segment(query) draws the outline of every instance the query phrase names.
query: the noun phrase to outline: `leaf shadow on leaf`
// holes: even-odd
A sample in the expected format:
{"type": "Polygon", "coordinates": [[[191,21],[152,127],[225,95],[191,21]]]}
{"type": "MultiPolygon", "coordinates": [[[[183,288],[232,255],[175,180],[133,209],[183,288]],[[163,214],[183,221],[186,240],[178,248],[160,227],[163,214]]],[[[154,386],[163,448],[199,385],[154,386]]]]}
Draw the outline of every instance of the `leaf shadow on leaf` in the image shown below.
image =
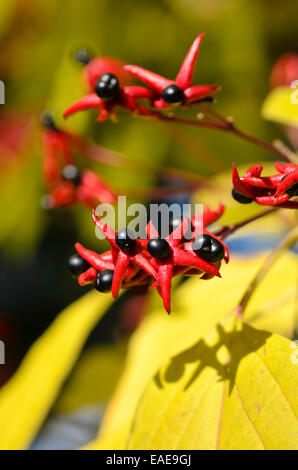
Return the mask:
{"type": "Polygon", "coordinates": [[[186,371],[188,365],[198,363],[197,367],[186,382],[183,389],[185,391],[191,387],[191,386],[206,367],[214,368],[218,374],[218,382],[225,381],[229,382],[229,395],[231,395],[235,383],[238,366],[244,357],[256,351],[266,344],[266,342],[272,334],[264,331],[259,331],[252,341],[250,333],[251,327],[241,323],[238,322],[232,330],[225,330],[223,323],[216,326],[217,339],[214,345],[208,345],[205,339],[201,339],[194,346],[172,358],[166,368],[158,371],[154,378],[156,384],[161,390],[163,387],[163,383],[175,383],[182,379],[186,371]]]}

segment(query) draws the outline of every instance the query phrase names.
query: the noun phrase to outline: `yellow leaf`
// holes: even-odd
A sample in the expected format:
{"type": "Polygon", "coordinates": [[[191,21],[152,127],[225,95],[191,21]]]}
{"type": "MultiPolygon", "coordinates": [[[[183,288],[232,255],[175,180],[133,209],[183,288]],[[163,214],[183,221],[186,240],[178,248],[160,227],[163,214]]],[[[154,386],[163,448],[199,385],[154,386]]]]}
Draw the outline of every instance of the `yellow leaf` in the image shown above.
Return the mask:
{"type": "Polygon", "coordinates": [[[87,350],[80,359],[73,372],[62,391],[53,410],[58,413],[70,413],[86,405],[101,403],[105,404],[110,397],[114,390],[122,370],[126,351],[126,343],[122,342],[116,345],[101,345],[87,350]]]}
{"type": "Polygon", "coordinates": [[[262,114],[265,119],[276,122],[281,124],[286,125],[298,126],[298,111],[297,94],[297,90],[293,89],[289,87],[279,87],[272,90],[266,98],[262,108],[262,114]]]}
{"type": "MultiPolygon", "coordinates": [[[[173,298],[173,312],[171,316],[165,315],[162,309],[155,310],[143,322],[133,336],[129,345],[127,361],[123,374],[115,393],[110,402],[105,415],[98,442],[92,442],[92,448],[105,449],[115,449],[124,448],[127,437],[137,405],[144,390],[145,386],[156,371],[168,358],[184,350],[209,331],[226,315],[235,308],[249,283],[254,277],[263,263],[267,255],[263,255],[252,259],[233,258],[228,266],[223,266],[222,279],[216,279],[206,282],[194,277],[176,289],[173,298]]],[[[296,285],[296,257],[291,254],[286,254],[276,262],[256,291],[247,310],[247,319],[252,318],[257,325],[261,322],[263,327],[274,332],[293,333],[295,321],[294,297],[289,295],[283,302],[274,304],[272,313],[269,309],[269,299],[279,298],[290,289],[294,292],[296,285]],[[260,319],[257,315],[264,311],[264,316],[260,319]],[[274,322],[271,326],[272,317],[271,312],[274,316],[274,322]]]]}
{"type": "Polygon", "coordinates": [[[281,337],[263,331],[259,331],[239,321],[235,322],[233,317],[221,323],[210,333],[191,348],[171,359],[155,376],[149,384],[139,405],[127,444],[128,449],[141,449],[188,450],[192,449],[215,450],[239,450],[266,449],[275,450],[298,449],[298,401],[297,397],[298,375],[298,366],[291,363],[291,342],[281,337]]]}
{"type": "Polygon", "coordinates": [[[31,348],[20,367],[8,384],[0,392],[0,449],[9,450],[17,450],[27,448],[33,440],[55,400],[62,385],[72,368],[90,332],[105,312],[112,300],[111,295],[103,296],[94,291],[89,293],[64,310],[42,336],[36,342],[31,348]]]}

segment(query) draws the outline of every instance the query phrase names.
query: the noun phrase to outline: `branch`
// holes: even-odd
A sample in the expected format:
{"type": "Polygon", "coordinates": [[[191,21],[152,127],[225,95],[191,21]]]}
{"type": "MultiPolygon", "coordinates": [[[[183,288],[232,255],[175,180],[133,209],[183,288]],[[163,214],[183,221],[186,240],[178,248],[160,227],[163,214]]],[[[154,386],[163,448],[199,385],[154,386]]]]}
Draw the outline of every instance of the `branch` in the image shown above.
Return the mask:
{"type": "Polygon", "coordinates": [[[171,113],[167,115],[159,114],[154,114],[154,118],[158,120],[163,121],[191,126],[206,128],[220,131],[232,134],[249,142],[257,146],[283,160],[289,163],[297,163],[296,155],[282,146],[269,143],[236,127],[232,118],[225,118],[217,112],[205,105],[201,104],[199,106],[204,110],[205,114],[210,114],[206,117],[203,113],[198,115],[199,120],[196,121],[188,119],[180,118],[171,113]]]}
{"type": "Polygon", "coordinates": [[[279,209],[275,207],[276,208],[271,208],[257,215],[238,223],[228,226],[221,227],[218,231],[215,232],[215,235],[223,239],[224,239],[233,234],[240,229],[245,226],[272,213],[276,212],[279,209]]]}

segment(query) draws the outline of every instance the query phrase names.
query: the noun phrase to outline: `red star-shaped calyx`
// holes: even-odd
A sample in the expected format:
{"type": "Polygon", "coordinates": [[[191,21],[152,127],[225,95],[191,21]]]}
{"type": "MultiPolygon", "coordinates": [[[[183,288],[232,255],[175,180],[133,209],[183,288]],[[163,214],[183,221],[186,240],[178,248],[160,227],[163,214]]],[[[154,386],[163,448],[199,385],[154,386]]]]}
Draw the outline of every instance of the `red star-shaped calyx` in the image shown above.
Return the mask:
{"type": "Polygon", "coordinates": [[[294,164],[281,164],[277,162],[275,165],[278,174],[262,177],[263,165],[255,165],[248,170],[243,177],[240,177],[235,165],[233,165],[233,184],[234,188],[232,193],[235,200],[241,203],[247,204],[253,201],[261,205],[276,206],[283,208],[298,209],[298,202],[290,200],[294,197],[298,195],[298,165],[294,164]]]}
{"type": "Polygon", "coordinates": [[[95,287],[103,293],[111,289],[114,299],[118,297],[120,289],[140,285],[147,285],[157,289],[162,298],[166,311],[170,314],[171,306],[171,290],[172,278],[182,274],[186,276],[200,275],[202,279],[210,279],[215,276],[221,277],[219,271],[222,259],[229,260],[229,253],[227,247],[221,240],[206,229],[207,226],[217,220],[223,214],[224,208],[221,204],[215,212],[207,206],[202,217],[194,217],[190,220],[184,217],[168,237],[162,240],[151,221],[147,226],[148,239],[137,239],[126,229],[116,233],[106,224],[99,220],[93,212],[93,221],[104,235],[111,245],[111,250],[101,255],[86,249],[81,244],[76,244],[76,249],[81,261],[76,258],[74,268],[78,270],[77,265],[81,270],[81,264],[85,262],[87,266],[83,265],[78,281],[80,285],[94,283],[95,287]],[[192,228],[190,240],[185,240],[186,235],[192,228]]]}
{"type": "Polygon", "coordinates": [[[84,80],[86,84],[87,92],[92,93],[96,84],[98,80],[102,75],[107,73],[115,75],[118,79],[121,86],[123,86],[128,83],[132,81],[134,78],[130,73],[124,70],[125,62],[114,58],[101,56],[97,56],[89,60],[89,61],[84,68],[84,80]]]}
{"type": "Polygon", "coordinates": [[[61,206],[67,206],[76,202],[80,202],[92,208],[101,202],[113,204],[117,201],[117,194],[105,181],[101,176],[90,170],[79,171],[74,164],[74,154],[81,154],[90,158],[105,162],[105,158],[101,155],[102,149],[90,143],[78,135],[69,132],[58,128],[55,123],[53,117],[50,112],[44,112],[41,118],[44,128],[42,135],[43,147],[43,172],[46,185],[50,191],[50,195],[43,197],[43,203],[44,207],[49,209],[61,206]]]}
{"type": "Polygon", "coordinates": [[[172,278],[180,274],[189,275],[203,275],[203,279],[210,279],[215,276],[221,277],[219,272],[220,262],[224,257],[227,263],[229,259],[229,253],[225,244],[218,238],[207,230],[206,227],[217,220],[222,214],[225,208],[220,204],[217,211],[213,211],[207,206],[204,211],[203,217],[195,216],[189,220],[184,217],[178,227],[164,240],[160,239],[159,235],[152,222],[148,222],[147,231],[149,239],[147,243],[147,250],[151,255],[151,262],[157,271],[159,277],[158,284],[156,281],[152,287],[157,287],[158,291],[163,299],[164,307],[169,314],[171,310],[171,288],[172,278]],[[204,253],[201,249],[205,242],[209,239],[220,248],[221,254],[213,252],[213,260],[211,252],[204,259],[204,253]],[[201,243],[198,242],[198,250],[195,250],[195,242],[197,237],[201,237],[201,243]],[[186,241],[185,236],[191,231],[191,240],[186,241]],[[158,249],[159,244],[164,249],[158,249]]]}
{"type": "Polygon", "coordinates": [[[90,170],[85,170],[81,172],[73,165],[68,165],[63,169],[60,181],[56,187],[52,190],[50,194],[43,199],[43,204],[45,208],[52,209],[63,206],[68,206],[77,203],[81,203],[90,208],[94,208],[100,203],[116,204],[117,198],[117,194],[105,181],[101,176],[90,170]]]}
{"type": "Polygon", "coordinates": [[[191,46],[183,62],[179,72],[175,80],[170,80],[143,68],[135,65],[127,65],[123,68],[151,87],[156,92],[157,97],[153,102],[153,106],[156,108],[165,108],[171,105],[179,104],[186,106],[198,101],[202,100],[212,95],[218,90],[218,86],[214,85],[200,85],[196,86],[192,85],[192,80],[196,61],[204,34],[202,32],[195,40],[191,46]]]}
{"type": "Polygon", "coordinates": [[[143,246],[141,240],[134,238],[132,234],[125,230],[115,233],[108,225],[101,222],[93,211],[93,220],[97,227],[99,228],[111,245],[112,255],[115,267],[113,281],[111,290],[114,298],[118,298],[122,283],[126,278],[128,268],[132,263],[132,268],[136,266],[150,276],[157,280],[158,276],[156,271],[147,258],[143,253],[143,246]]]}
{"type": "Polygon", "coordinates": [[[47,113],[43,113],[42,120],[45,128],[42,134],[43,156],[43,173],[46,184],[50,187],[52,187],[57,184],[60,180],[61,166],[73,164],[73,147],[76,146],[76,137],[72,134],[57,128],[51,115],[47,113]]]}
{"type": "Polygon", "coordinates": [[[275,165],[275,167],[279,172],[282,176],[279,184],[276,189],[275,198],[278,199],[281,195],[286,194],[291,198],[292,197],[298,196],[298,164],[284,164],[282,165],[277,162],[275,165]]]}
{"type": "Polygon", "coordinates": [[[102,122],[109,118],[116,120],[115,112],[116,108],[120,107],[124,108],[130,112],[137,113],[144,115],[152,114],[152,112],[138,103],[139,99],[153,100],[154,94],[152,91],[142,86],[127,85],[134,77],[128,72],[124,70],[124,63],[115,59],[104,57],[98,57],[93,59],[86,65],[85,72],[85,79],[87,83],[89,94],[79,100],[67,109],[64,114],[65,119],[77,112],[90,109],[99,109],[99,114],[98,121],[102,122]]]}

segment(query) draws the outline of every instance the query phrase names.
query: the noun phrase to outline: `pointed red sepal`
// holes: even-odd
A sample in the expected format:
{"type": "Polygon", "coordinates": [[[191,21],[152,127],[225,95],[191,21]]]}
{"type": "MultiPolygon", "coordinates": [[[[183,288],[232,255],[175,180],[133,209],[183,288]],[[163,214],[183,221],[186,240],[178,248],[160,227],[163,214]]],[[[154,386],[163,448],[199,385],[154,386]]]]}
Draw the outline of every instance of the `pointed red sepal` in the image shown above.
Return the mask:
{"type": "Polygon", "coordinates": [[[138,253],[136,254],[131,256],[132,261],[135,263],[148,274],[154,278],[156,280],[158,280],[158,275],[156,271],[150,263],[145,257],[145,256],[140,253],[138,253]]]}
{"type": "Polygon", "coordinates": [[[114,265],[112,262],[112,260],[108,261],[108,260],[102,258],[102,256],[94,252],[83,247],[80,243],[76,243],[75,248],[79,255],[86,261],[94,268],[98,271],[109,270],[114,270],[114,265]]]}
{"type": "MultiPolygon", "coordinates": [[[[204,280],[210,280],[214,278],[214,275],[213,275],[206,273],[199,279],[204,280]]],[[[215,267],[219,270],[221,266],[221,262],[217,262],[219,263],[215,263],[215,267]]]]}
{"type": "Polygon", "coordinates": [[[61,182],[59,186],[58,186],[52,191],[50,195],[52,202],[51,208],[55,208],[63,206],[68,206],[76,202],[76,193],[74,188],[72,184],[68,182],[61,182]]]}
{"type": "Polygon", "coordinates": [[[179,72],[176,78],[176,84],[184,90],[190,87],[192,83],[193,76],[195,64],[200,48],[201,43],[206,33],[201,33],[194,41],[189,50],[183,62],[179,72]]]}
{"type": "Polygon", "coordinates": [[[142,81],[153,88],[155,90],[160,93],[168,86],[174,83],[174,81],[169,80],[161,76],[143,68],[135,65],[126,65],[123,69],[129,72],[142,81]]]}
{"type": "Polygon", "coordinates": [[[113,58],[101,56],[99,57],[95,57],[88,63],[84,69],[84,75],[89,89],[93,91],[96,84],[101,75],[105,73],[111,73],[117,76],[121,86],[132,79],[133,77],[128,73],[123,70],[124,62],[120,60],[113,58]]]}
{"type": "Polygon", "coordinates": [[[233,171],[232,176],[233,184],[236,190],[240,193],[248,197],[253,198],[254,198],[254,193],[248,184],[246,184],[241,180],[236,167],[233,163],[233,171]]]}
{"type": "Polygon", "coordinates": [[[112,263],[114,262],[113,260],[112,251],[110,250],[106,252],[105,252],[100,255],[102,260],[107,261],[112,263]]]}
{"type": "Polygon", "coordinates": [[[99,229],[104,234],[106,238],[112,246],[113,247],[117,249],[118,249],[115,239],[115,233],[113,229],[107,224],[103,223],[96,215],[94,211],[92,211],[92,219],[95,224],[99,229]]]}
{"type": "Polygon", "coordinates": [[[266,205],[272,206],[276,206],[280,208],[294,209],[298,209],[298,202],[292,201],[290,201],[290,197],[286,194],[282,195],[277,198],[274,197],[276,196],[266,196],[256,197],[255,200],[259,205],[263,205],[268,206],[266,205]]]}
{"type": "Polygon", "coordinates": [[[114,204],[117,200],[117,195],[115,191],[106,183],[104,179],[97,174],[89,170],[87,170],[82,173],[81,182],[77,190],[77,194],[78,200],[85,202],[90,206],[93,207],[100,203],[114,204]]]}
{"type": "Polygon", "coordinates": [[[289,201],[290,197],[288,195],[284,195],[280,196],[277,198],[276,199],[274,195],[270,196],[259,196],[255,197],[254,201],[260,205],[267,205],[278,206],[288,201],[289,201]]]}
{"type": "Polygon", "coordinates": [[[123,282],[122,286],[123,288],[127,288],[137,286],[141,286],[148,285],[149,282],[149,278],[145,272],[139,271],[139,273],[132,279],[127,279],[127,275],[126,278],[123,282]]]}
{"type": "Polygon", "coordinates": [[[275,165],[274,165],[277,171],[282,174],[286,174],[297,170],[297,164],[288,163],[282,164],[281,164],[278,162],[276,162],[275,165]]]}
{"type": "Polygon", "coordinates": [[[159,109],[169,108],[167,107],[171,106],[167,103],[161,98],[156,100],[155,100],[153,104],[154,108],[159,109]]]}
{"type": "Polygon", "coordinates": [[[45,181],[48,187],[51,188],[56,184],[59,182],[60,176],[60,170],[55,157],[53,153],[46,153],[48,154],[44,155],[43,162],[43,173],[45,181]]]}
{"type": "Polygon", "coordinates": [[[71,106],[64,112],[63,117],[66,118],[80,111],[86,110],[94,108],[98,108],[102,106],[103,105],[103,101],[94,93],[91,94],[86,96],[79,100],[71,106]]]}
{"type": "Polygon", "coordinates": [[[214,266],[203,260],[196,255],[190,251],[186,251],[178,248],[176,248],[173,253],[173,260],[175,265],[182,266],[186,266],[198,268],[202,271],[212,274],[218,277],[222,277],[219,272],[214,266]]]}
{"type": "Polygon", "coordinates": [[[85,272],[80,275],[78,279],[78,284],[81,286],[85,286],[91,284],[92,284],[95,282],[97,275],[97,271],[95,268],[91,267],[85,272]]]}
{"type": "Polygon", "coordinates": [[[105,102],[103,101],[101,106],[99,108],[99,112],[97,120],[100,123],[104,122],[110,117],[112,118],[113,113],[116,106],[116,103],[113,101],[109,102],[105,102]]]}
{"type": "Polygon", "coordinates": [[[284,193],[288,190],[294,185],[298,184],[298,164],[297,166],[297,170],[291,172],[287,174],[284,178],[279,184],[276,190],[275,197],[276,198],[284,193]]]}
{"type": "Polygon", "coordinates": [[[220,202],[217,209],[214,211],[212,211],[210,207],[207,204],[204,209],[203,216],[204,226],[206,227],[210,225],[219,219],[223,214],[225,210],[225,206],[220,202]]]}
{"type": "Polygon", "coordinates": [[[269,189],[275,189],[279,183],[281,179],[281,175],[273,175],[275,176],[267,177],[258,177],[248,176],[244,177],[245,179],[245,183],[246,183],[257,188],[269,189]]]}
{"type": "Polygon", "coordinates": [[[216,85],[199,85],[197,86],[193,86],[187,89],[184,93],[188,103],[192,103],[193,102],[198,101],[206,97],[215,94],[218,90],[220,88],[216,85]]]}
{"type": "Polygon", "coordinates": [[[248,169],[244,175],[245,179],[247,177],[255,177],[259,178],[261,175],[263,170],[263,166],[261,165],[255,165],[248,169]]]}
{"type": "Polygon", "coordinates": [[[68,134],[63,131],[56,129],[55,130],[47,129],[43,132],[42,138],[43,150],[43,170],[46,182],[51,189],[55,184],[57,185],[60,181],[60,167],[61,163],[65,165],[73,164],[73,160],[71,146],[71,142],[68,136],[68,134]]]}
{"type": "Polygon", "coordinates": [[[160,266],[158,270],[159,276],[159,282],[160,290],[158,289],[159,292],[163,300],[163,304],[168,314],[172,313],[171,312],[171,291],[173,272],[173,265],[171,261],[167,262],[169,263],[162,263],[160,266]]]}
{"type": "Polygon", "coordinates": [[[128,97],[130,97],[136,99],[144,99],[153,100],[155,95],[152,90],[149,89],[142,86],[127,86],[123,87],[123,93],[128,97]]]}
{"type": "Polygon", "coordinates": [[[123,280],[125,279],[125,275],[130,261],[129,257],[123,252],[119,251],[116,264],[115,267],[113,280],[111,292],[114,299],[116,299],[119,297],[119,293],[122,285],[123,280]]]}

